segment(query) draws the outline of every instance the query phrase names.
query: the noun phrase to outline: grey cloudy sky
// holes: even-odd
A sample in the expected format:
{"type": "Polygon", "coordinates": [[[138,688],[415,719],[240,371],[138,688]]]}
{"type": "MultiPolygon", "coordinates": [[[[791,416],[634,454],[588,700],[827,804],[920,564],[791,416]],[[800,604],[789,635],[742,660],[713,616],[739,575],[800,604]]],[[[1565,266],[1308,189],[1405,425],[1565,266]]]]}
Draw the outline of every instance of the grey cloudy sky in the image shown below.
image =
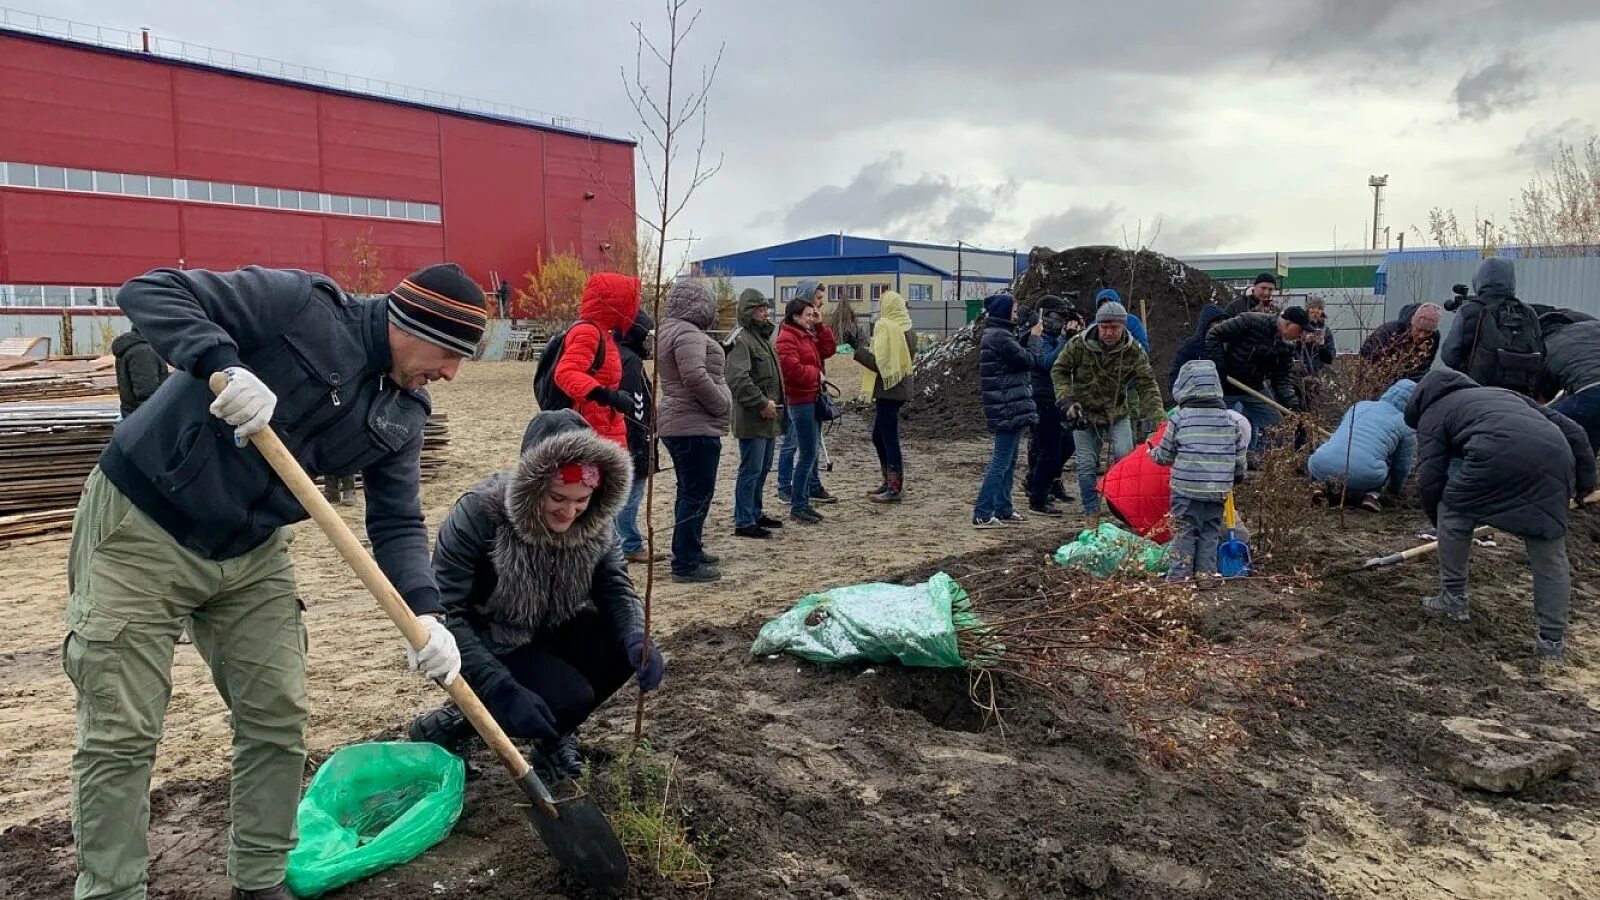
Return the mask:
{"type": "MultiPolygon", "coordinates": [[[[1173,253],[1362,247],[1371,212],[1368,174],[1390,174],[1387,221],[1396,230],[1422,225],[1432,205],[1497,216],[1560,141],[1583,140],[1600,126],[1600,3],[1593,0],[1096,0],[989,0],[809,0],[803,3],[706,0],[698,31],[685,48],[694,70],[727,43],[710,108],[708,145],[726,164],[686,208],[676,233],[694,236],[696,258],[828,231],[1006,247],[1122,241],[1160,219],[1156,248],[1173,253]]],[[[638,132],[618,71],[634,60],[633,20],[658,31],[663,21],[661,0],[459,0],[448,9],[438,0],[273,0],[53,0],[46,12],[265,56],[597,120],[609,134],[638,132]]]]}

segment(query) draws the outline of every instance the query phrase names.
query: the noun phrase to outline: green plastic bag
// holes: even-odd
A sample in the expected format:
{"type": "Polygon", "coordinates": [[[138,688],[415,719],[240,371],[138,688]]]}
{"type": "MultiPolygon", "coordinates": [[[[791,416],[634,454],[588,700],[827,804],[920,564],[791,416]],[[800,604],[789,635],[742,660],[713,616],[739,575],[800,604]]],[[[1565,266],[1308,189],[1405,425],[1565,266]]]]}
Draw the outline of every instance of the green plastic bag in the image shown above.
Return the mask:
{"type": "Polygon", "coordinates": [[[462,811],[466,770],[462,759],[432,743],[365,743],[339,749],[318,769],[297,811],[298,843],[288,856],[287,886],[298,896],[313,897],[413,859],[448,835],[462,811]]]}
{"type": "Polygon", "coordinates": [[[1096,530],[1083,530],[1074,541],[1059,548],[1054,557],[1056,564],[1086,571],[1098,578],[1106,578],[1120,569],[1129,567],[1153,574],[1165,574],[1169,565],[1167,549],[1147,539],[1127,531],[1109,522],[1104,522],[1096,530]]]}
{"type": "Polygon", "coordinates": [[[803,597],[793,608],[763,626],[751,648],[752,656],[786,652],[819,663],[886,662],[894,660],[909,666],[938,667],[966,667],[957,647],[957,628],[981,624],[972,612],[966,592],[947,574],[940,572],[924,583],[912,586],[872,583],[841,587],[803,597]]]}

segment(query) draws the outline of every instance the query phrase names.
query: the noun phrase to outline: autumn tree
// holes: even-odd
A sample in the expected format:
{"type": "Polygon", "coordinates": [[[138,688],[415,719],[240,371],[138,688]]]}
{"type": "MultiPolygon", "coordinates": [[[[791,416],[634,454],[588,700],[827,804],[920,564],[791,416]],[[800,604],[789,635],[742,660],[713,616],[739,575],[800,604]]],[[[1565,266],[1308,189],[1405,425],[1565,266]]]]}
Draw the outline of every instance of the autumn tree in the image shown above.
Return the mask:
{"type": "Polygon", "coordinates": [[[536,258],[537,269],[524,274],[527,287],[517,291],[512,305],[514,317],[532,319],[549,325],[554,329],[564,327],[578,318],[583,290],[589,274],[581,259],[571,253],[560,253],[545,259],[541,251],[536,258]]]}
{"type": "Polygon", "coordinates": [[[383,266],[382,248],[372,241],[372,229],[361,231],[348,245],[343,241],[336,242],[335,247],[344,260],[334,273],[334,279],[345,292],[355,295],[370,296],[384,293],[390,285],[383,266]]]}

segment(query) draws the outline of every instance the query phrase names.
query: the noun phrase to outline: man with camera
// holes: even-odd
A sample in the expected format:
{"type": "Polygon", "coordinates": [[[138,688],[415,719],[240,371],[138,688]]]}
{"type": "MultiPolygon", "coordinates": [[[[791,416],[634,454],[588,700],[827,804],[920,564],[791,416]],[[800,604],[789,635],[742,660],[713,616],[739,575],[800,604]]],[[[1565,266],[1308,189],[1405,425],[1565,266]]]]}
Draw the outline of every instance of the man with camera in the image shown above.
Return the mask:
{"type": "Polygon", "coordinates": [[[1445,365],[1466,375],[1480,385],[1505,388],[1531,397],[1535,393],[1544,367],[1545,347],[1539,320],[1535,311],[1515,296],[1515,275],[1512,261],[1500,258],[1491,258],[1483,261],[1473,279],[1471,296],[1467,296],[1464,284],[1453,287],[1457,297],[1445,306],[1458,314],[1442,348],[1442,359],[1445,365]]]}

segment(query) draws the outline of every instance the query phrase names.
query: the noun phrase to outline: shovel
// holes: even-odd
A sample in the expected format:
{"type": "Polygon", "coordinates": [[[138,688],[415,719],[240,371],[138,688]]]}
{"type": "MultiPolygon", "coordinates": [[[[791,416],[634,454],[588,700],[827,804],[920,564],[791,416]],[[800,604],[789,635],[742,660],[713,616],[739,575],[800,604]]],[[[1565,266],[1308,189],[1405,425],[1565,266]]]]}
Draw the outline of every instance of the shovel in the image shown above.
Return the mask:
{"type": "Polygon", "coordinates": [[[1236,512],[1232,491],[1225,500],[1224,518],[1227,539],[1218,545],[1218,572],[1225,577],[1233,577],[1248,576],[1251,571],[1251,554],[1248,544],[1238,538],[1236,527],[1236,512]]]}
{"type": "MultiPolygon", "coordinates": [[[[1266,395],[1246,385],[1233,376],[1228,376],[1227,381],[1233,386],[1247,395],[1267,404],[1286,418],[1296,416],[1294,412],[1266,395]]],[[[1306,427],[1313,433],[1324,440],[1332,434],[1324,428],[1314,423],[1305,422],[1306,427]]]]}
{"type": "MultiPolygon", "coordinates": [[[[525,815],[561,869],[598,890],[616,892],[626,884],[629,865],[627,855],[606,818],[576,783],[571,783],[572,796],[557,800],[462,677],[458,677],[444,688],[531,803],[525,815]]],[[[427,633],[372,558],[269,426],[249,439],[330,540],[412,647],[419,649],[427,643],[427,633]]],[[[227,375],[216,372],[208,384],[218,394],[228,385],[227,375]]]]}
{"type": "MultiPolygon", "coordinates": [[[[1399,564],[1435,552],[1439,546],[1436,539],[1401,552],[1371,559],[1354,571],[1359,571],[1399,564]]],[[[1573,509],[1600,503],[1600,491],[1596,491],[1571,504],[1573,509]]],[[[1491,526],[1480,526],[1471,533],[1474,539],[1482,538],[1492,533],[1491,526]]]]}

